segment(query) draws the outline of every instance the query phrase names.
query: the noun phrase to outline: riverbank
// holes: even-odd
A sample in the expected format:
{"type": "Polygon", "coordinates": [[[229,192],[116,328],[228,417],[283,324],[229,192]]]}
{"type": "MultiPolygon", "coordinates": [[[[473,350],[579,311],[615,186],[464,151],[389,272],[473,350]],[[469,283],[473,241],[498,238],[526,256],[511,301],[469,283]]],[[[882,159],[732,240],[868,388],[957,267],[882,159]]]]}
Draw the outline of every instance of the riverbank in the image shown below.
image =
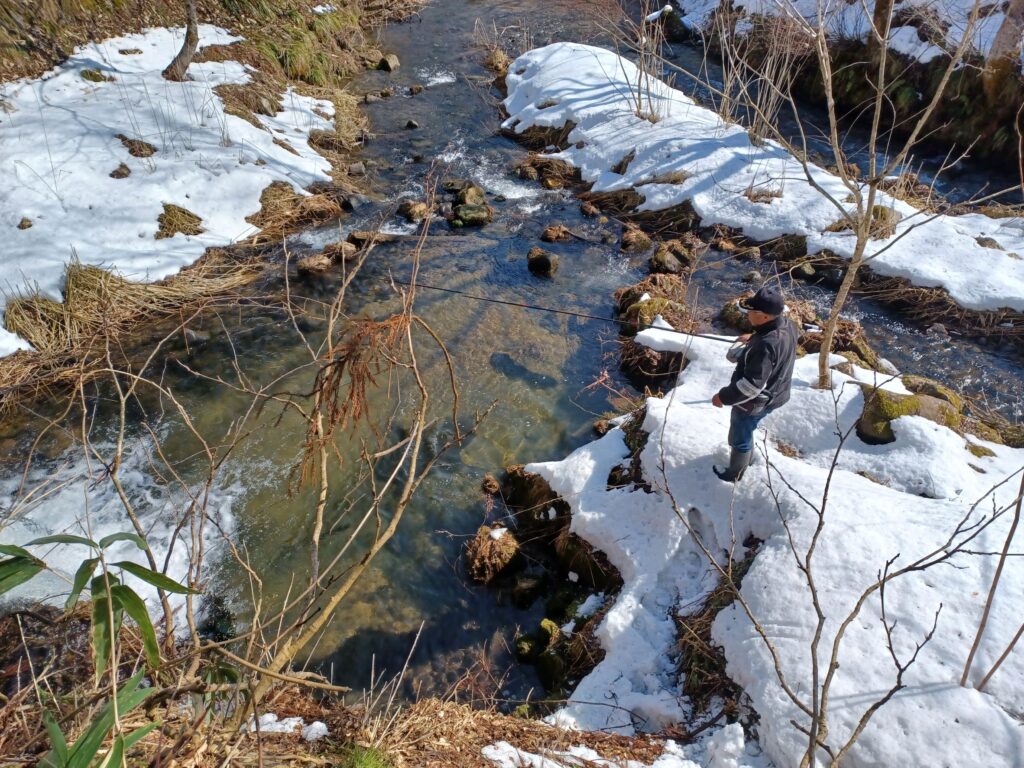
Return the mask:
{"type": "Polygon", "coordinates": [[[184,28],[157,27],[88,44],[66,54],[64,45],[98,33],[138,29],[172,15],[166,5],[70,11],[18,8],[0,14],[4,34],[14,41],[23,26],[34,31],[26,41],[10,43],[0,51],[0,73],[31,75],[0,85],[0,143],[5,181],[0,187],[0,226],[10,229],[0,348],[0,407],[8,413],[17,399],[88,378],[104,348],[136,326],[171,316],[187,316],[212,302],[227,305],[239,287],[259,277],[289,231],[334,220],[362,200],[365,171],[348,160],[366,133],[366,121],[344,83],[355,73],[386,60],[372,38],[375,27],[413,12],[413,3],[382,10],[351,3],[330,6],[291,2],[273,5],[202,4],[199,18],[227,23],[232,30],[206,23],[199,27],[198,49],[184,82],[169,81],[162,73],[183,43],[184,28]]]}
{"type": "MultiPolygon", "coordinates": [[[[751,754],[762,748],[775,765],[796,765],[807,752],[806,730],[820,728],[821,749],[852,764],[933,764],[951,759],[968,764],[981,749],[1000,765],[1014,765],[1024,750],[1013,723],[1024,708],[1012,682],[1021,654],[1012,652],[1017,624],[1009,608],[1024,585],[1024,572],[1006,558],[1019,512],[1023,451],[991,443],[952,419],[952,396],[933,388],[928,396],[950,397],[928,415],[917,407],[921,383],[876,360],[871,372],[860,355],[832,356],[833,391],[817,389],[817,356],[797,360],[792,403],[769,418],[757,444],[761,460],[736,486],[716,480],[710,464],[721,461],[728,414],[711,406],[711,396],[732,373],[721,341],[691,336],[684,290],[673,295],[656,281],[621,292],[620,309],[656,327],[639,332],[635,342],[660,354],[682,355],[682,373],[639,411],[618,418],[605,436],[564,459],[527,465],[571,511],[569,530],[603,553],[622,576],[624,585],[596,632],[605,655],[552,720],[567,726],[629,733],[703,721],[684,679],[673,665],[692,619],[716,589],[727,586],[732,600],[718,603],[708,642],[722,647],[724,671],[743,691],[756,716],[743,720],[751,754]],[[880,402],[903,403],[886,413],[887,434],[877,432],[880,402]],[[989,559],[1001,551],[1001,581],[992,582],[989,559]],[[593,706],[610,695],[621,710],[593,706]]],[[[799,231],[807,243],[834,237],[817,218],[815,194],[834,194],[827,172],[812,169],[814,192],[805,196],[777,147],[758,142],[655,80],[638,97],[637,70],[608,51],[560,43],[525,54],[510,66],[505,128],[549,147],[542,160],[589,184],[585,200],[622,205],[619,214],[660,212],[680,230],[725,223],[729,240],[742,229],[761,242],[799,231]],[[750,199],[758,173],[785,190],[765,200],[750,199]],[[657,120],[636,115],[638,103],[650,104],[657,120]]],[[[928,248],[906,253],[907,279],[925,281],[928,269],[941,270],[950,295],[965,300],[969,274],[928,248]]],[[[685,280],[696,281],[700,255],[681,242],[669,250],[685,280]]],[[[1003,284],[968,300],[1004,301],[1003,284]]],[[[974,240],[968,222],[993,227],[968,216],[953,226],[974,240]]],[[[875,271],[900,268],[883,262],[892,247],[876,260],[875,271]]]]}

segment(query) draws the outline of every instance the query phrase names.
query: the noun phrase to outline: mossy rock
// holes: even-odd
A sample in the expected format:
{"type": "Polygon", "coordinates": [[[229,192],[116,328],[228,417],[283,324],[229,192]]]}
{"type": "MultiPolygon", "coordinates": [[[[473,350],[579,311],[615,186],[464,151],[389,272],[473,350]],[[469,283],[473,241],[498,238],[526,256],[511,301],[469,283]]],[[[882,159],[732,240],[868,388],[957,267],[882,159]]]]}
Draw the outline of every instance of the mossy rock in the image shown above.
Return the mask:
{"type": "Polygon", "coordinates": [[[566,660],[556,650],[550,649],[539,654],[534,663],[538,677],[545,689],[549,692],[560,688],[564,685],[568,666],[566,660]]]}
{"type": "Polygon", "coordinates": [[[649,265],[651,272],[657,273],[680,274],[685,272],[693,261],[693,255],[678,239],[660,244],[655,254],[650,260],[649,265]]]}
{"type": "Polygon", "coordinates": [[[538,635],[545,648],[550,648],[558,642],[562,635],[559,625],[554,621],[548,618],[543,618],[540,623],[538,635]]]}
{"type": "Polygon", "coordinates": [[[458,192],[457,200],[460,205],[485,206],[487,201],[485,190],[478,186],[471,184],[458,192]]]}
{"type": "Polygon", "coordinates": [[[529,663],[535,660],[546,647],[537,633],[528,633],[519,636],[515,642],[515,650],[517,658],[521,661],[529,663]]]}
{"type": "Polygon", "coordinates": [[[976,457],[980,458],[991,457],[996,455],[994,451],[987,447],[967,440],[965,445],[966,449],[976,457]]]}
{"type": "Polygon", "coordinates": [[[463,204],[455,207],[452,223],[455,227],[464,226],[483,226],[491,222],[493,217],[493,213],[490,207],[485,205],[479,205],[463,204]]]}
{"type": "Polygon", "coordinates": [[[723,306],[718,315],[718,320],[726,326],[735,330],[745,333],[752,331],[753,327],[750,323],[746,314],[741,311],[738,305],[739,299],[747,297],[753,294],[748,292],[739,297],[730,300],[723,306]]]}
{"type": "Polygon", "coordinates": [[[633,325],[638,331],[651,325],[658,314],[667,319],[670,316],[685,316],[687,312],[684,306],[665,298],[655,297],[643,301],[639,301],[628,307],[623,315],[623,319],[633,325]]]}
{"type": "Polygon", "coordinates": [[[82,70],[80,74],[82,78],[90,82],[96,83],[109,82],[115,81],[113,77],[105,75],[97,69],[89,68],[82,70]]]}
{"type": "Polygon", "coordinates": [[[645,233],[637,227],[627,227],[622,236],[621,247],[621,251],[629,253],[636,253],[648,250],[653,244],[652,239],[645,233]]]}
{"type": "Polygon", "coordinates": [[[907,375],[902,377],[903,385],[914,394],[925,395],[945,401],[954,407],[959,414],[964,412],[964,403],[963,398],[949,387],[931,379],[914,375],[907,375]]]}
{"type": "Polygon", "coordinates": [[[857,433],[861,440],[870,444],[884,444],[893,442],[896,438],[890,422],[901,417],[910,415],[919,416],[954,430],[959,430],[962,425],[962,415],[951,404],[938,398],[922,394],[903,395],[879,389],[863,386],[864,394],[864,407],[857,425],[857,433]]]}
{"type": "Polygon", "coordinates": [[[964,419],[963,429],[964,433],[974,436],[987,442],[1003,445],[1005,444],[1003,436],[997,429],[990,425],[971,418],[964,419]]]}
{"type": "Polygon", "coordinates": [[[539,475],[526,472],[523,465],[512,465],[506,469],[506,473],[502,487],[502,496],[508,506],[514,510],[516,522],[518,529],[527,531],[534,535],[554,535],[568,522],[568,505],[553,492],[546,480],[539,475]],[[549,515],[552,508],[556,511],[554,516],[549,515]]]}

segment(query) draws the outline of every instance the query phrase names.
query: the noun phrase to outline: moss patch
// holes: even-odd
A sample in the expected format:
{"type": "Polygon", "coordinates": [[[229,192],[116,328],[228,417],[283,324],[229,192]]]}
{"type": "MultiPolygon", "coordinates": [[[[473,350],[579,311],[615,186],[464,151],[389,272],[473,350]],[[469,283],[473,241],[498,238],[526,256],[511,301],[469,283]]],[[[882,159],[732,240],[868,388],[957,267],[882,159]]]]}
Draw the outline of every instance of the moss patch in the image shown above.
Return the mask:
{"type": "Polygon", "coordinates": [[[187,236],[195,236],[205,231],[202,227],[202,218],[182,207],[172,204],[164,203],[164,211],[158,218],[159,227],[154,239],[164,239],[173,237],[178,234],[183,234],[187,236]]]}
{"type": "Polygon", "coordinates": [[[896,438],[891,426],[891,422],[903,416],[913,415],[922,417],[954,430],[960,430],[962,423],[962,415],[947,402],[931,396],[914,394],[907,396],[865,386],[864,391],[865,398],[863,411],[857,425],[857,434],[865,442],[871,444],[881,444],[893,442],[896,438]]]}
{"type": "Polygon", "coordinates": [[[968,440],[965,445],[966,449],[975,456],[979,458],[991,457],[995,456],[995,452],[989,448],[972,442],[968,440]]]}
{"type": "Polygon", "coordinates": [[[82,70],[80,74],[82,78],[90,82],[96,83],[109,82],[113,82],[115,78],[114,77],[105,75],[97,69],[88,68],[82,70]]]}

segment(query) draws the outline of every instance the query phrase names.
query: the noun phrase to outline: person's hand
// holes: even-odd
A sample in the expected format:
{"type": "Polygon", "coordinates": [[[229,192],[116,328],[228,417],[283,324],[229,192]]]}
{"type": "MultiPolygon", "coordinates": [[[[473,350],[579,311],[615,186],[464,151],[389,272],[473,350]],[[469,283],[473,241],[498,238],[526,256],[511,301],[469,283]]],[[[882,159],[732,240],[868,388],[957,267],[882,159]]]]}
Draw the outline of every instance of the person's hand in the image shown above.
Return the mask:
{"type": "Polygon", "coordinates": [[[748,343],[752,336],[751,332],[737,337],[737,341],[744,343],[748,343]]]}
{"type": "Polygon", "coordinates": [[[719,394],[716,393],[712,399],[712,403],[715,407],[720,408],[724,406],[720,398],[719,394]]]}

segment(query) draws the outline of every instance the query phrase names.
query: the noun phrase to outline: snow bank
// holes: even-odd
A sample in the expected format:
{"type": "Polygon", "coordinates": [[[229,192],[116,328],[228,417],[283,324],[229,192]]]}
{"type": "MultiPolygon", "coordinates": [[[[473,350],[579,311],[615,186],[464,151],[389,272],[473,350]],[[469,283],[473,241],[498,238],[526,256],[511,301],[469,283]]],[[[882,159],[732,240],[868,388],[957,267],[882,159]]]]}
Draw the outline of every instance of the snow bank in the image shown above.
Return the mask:
{"type": "MultiPolygon", "coordinates": [[[[731,8],[748,16],[800,16],[816,28],[820,18],[831,35],[844,39],[866,41],[871,30],[870,16],[874,8],[873,4],[851,3],[840,0],[743,0],[732,0],[731,8]]],[[[950,50],[955,50],[964,36],[975,0],[902,0],[894,3],[894,17],[921,18],[945,30],[944,44],[950,50]]],[[[974,26],[971,45],[978,54],[987,58],[999,28],[1005,19],[1004,7],[982,2],[980,14],[974,26]]],[[[920,42],[916,27],[892,28],[887,43],[891,49],[924,63],[944,53],[938,46],[920,42]]],[[[680,20],[684,27],[699,32],[708,30],[713,23],[715,11],[724,4],[718,0],[681,0],[679,7],[680,20]]]]}
{"type": "Polygon", "coordinates": [[[565,751],[553,751],[540,755],[522,750],[503,740],[482,749],[482,755],[500,768],[572,768],[583,765],[605,768],[764,768],[768,763],[763,756],[751,754],[752,750],[744,742],[742,727],[737,724],[731,724],[685,748],[670,740],[666,742],[664,752],[651,766],[633,760],[617,761],[604,758],[593,749],[577,746],[565,751]]]}
{"type": "MultiPolygon", "coordinates": [[[[258,116],[262,129],[227,113],[213,88],[222,84],[244,84],[251,79],[246,66],[236,62],[196,63],[189,68],[190,81],[179,83],[165,80],[160,74],[181,46],[181,29],[155,29],[77,48],[66,62],[42,77],[0,85],[0,230],[4,233],[0,264],[3,270],[2,292],[8,294],[35,289],[59,301],[63,266],[73,255],[84,263],[107,266],[132,279],[155,280],[171,275],[199,258],[207,247],[226,245],[254,232],[244,218],[260,209],[260,192],[274,180],[289,181],[300,189],[315,181],[328,179],[329,164],[306,143],[311,129],[332,130],[333,104],[286,92],[274,117],[258,116]],[[164,202],[182,206],[202,218],[203,235],[154,240],[164,202]],[[153,144],[157,153],[145,158],[131,156],[117,134],[153,144]],[[123,162],[132,175],[119,179],[109,176],[123,162]],[[95,82],[82,76],[89,69],[108,79],[95,82]],[[30,228],[18,228],[24,218],[31,222],[30,228]]],[[[205,25],[200,28],[200,47],[238,41],[224,30],[205,25]]],[[[25,341],[0,329],[0,356],[28,346],[25,341]]]]}
{"type": "MultiPolygon", "coordinates": [[[[815,620],[806,585],[797,571],[781,519],[785,518],[802,552],[818,518],[807,502],[820,503],[839,429],[847,430],[861,411],[863,393],[850,377],[835,371],[836,392],[815,389],[817,356],[797,360],[792,401],[765,420],[757,445],[764,455],[737,486],[719,481],[710,470],[726,458],[729,409],[714,409],[709,400],[731,374],[723,343],[649,329],[636,338],[657,350],[682,350],[690,361],[675,389],[663,398],[649,398],[643,429],[651,436],[641,455],[643,474],[655,492],[605,487],[609,470],[627,454],[619,427],[560,461],[531,464],[572,507],[572,530],[606,553],[625,583],[596,634],[608,654],[578,687],[554,721],[573,727],[624,732],[659,728],[692,716],[675,669],[673,612],[688,612],[719,580],[690,531],[694,531],[716,558],[743,558],[748,535],[764,541],[741,591],[774,645],[789,686],[807,701],[811,684],[808,654],[815,620]],[[798,459],[779,452],[778,442],[795,449],[798,459]]],[[[851,436],[831,481],[825,527],[813,569],[826,622],[824,650],[862,591],[892,557],[897,568],[942,545],[963,518],[974,524],[1015,499],[1024,452],[970,438],[993,455],[974,457],[964,437],[917,416],[894,421],[895,443],[871,447],[851,436]]],[[[892,581],[886,596],[888,616],[898,622],[894,645],[904,659],[926,634],[941,603],[936,633],[904,680],[906,687],[872,719],[846,762],[850,765],[973,765],[984,754],[986,766],[1018,766],[1024,758],[1024,734],[1017,719],[1024,711],[1024,649],[1011,656],[982,693],[958,683],[983,607],[996,559],[985,555],[959,555],[949,564],[892,581]]],[[[778,766],[797,765],[806,739],[789,722],[808,722],[781,690],[768,650],[736,603],[718,615],[712,637],[725,648],[729,675],[745,689],[760,717],[759,742],[778,766]]],[[[842,642],[831,706],[829,744],[841,747],[866,708],[894,683],[877,597],[869,600],[842,642]]],[[[1010,557],[972,677],[976,683],[1017,631],[1024,592],[1024,561],[1010,557]]],[[[971,544],[975,552],[999,552],[1010,523],[1005,514],[971,544]]]]}
{"type": "MultiPolygon", "coordinates": [[[[808,183],[797,160],[772,141],[756,147],[742,127],[724,123],[716,114],[659,81],[650,81],[650,94],[641,100],[645,112],[652,104],[657,123],[636,116],[635,96],[639,74],[633,64],[604,49],[572,43],[557,43],[524,54],[512,64],[507,79],[509,94],[504,103],[510,116],[503,125],[519,133],[533,126],[560,128],[570,121],[577,125],[568,138],[569,149],[552,155],[576,166],[596,192],[634,188],[646,198],[639,210],[662,210],[689,200],[705,224],[719,223],[738,228],[754,239],[767,240],[785,234],[805,235],[811,254],[826,248],[845,258],[851,258],[855,240],[850,233],[824,231],[841,217],[835,205],[808,183]],[[756,204],[743,194],[748,188],[781,190],[783,196],[756,204]],[[689,176],[680,183],[661,183],[657,180],[680,170],[689,176]],[[633,151],[635,156],[622,175],[611,169],[633,151]]],[[[903,217],[893,238],[869,242],[870,268],[881,274],[905,278],[919,286],[946,288],[954,300],[968,309],[989,310],[1007,307],[1024,312],[1024,218],[991,219],[982,215],[941,216],[924,224],[926,217],[906,203],[881,194],[879,204],[896,209],[903,217]],[[983,247],[976,240],[980,237],[994,238],[1006,251],[983,247]]],[[[816,182],[836,200],[844,200],[850,194],[838,178],[819,168],[811,168],[816,182]]]]}

